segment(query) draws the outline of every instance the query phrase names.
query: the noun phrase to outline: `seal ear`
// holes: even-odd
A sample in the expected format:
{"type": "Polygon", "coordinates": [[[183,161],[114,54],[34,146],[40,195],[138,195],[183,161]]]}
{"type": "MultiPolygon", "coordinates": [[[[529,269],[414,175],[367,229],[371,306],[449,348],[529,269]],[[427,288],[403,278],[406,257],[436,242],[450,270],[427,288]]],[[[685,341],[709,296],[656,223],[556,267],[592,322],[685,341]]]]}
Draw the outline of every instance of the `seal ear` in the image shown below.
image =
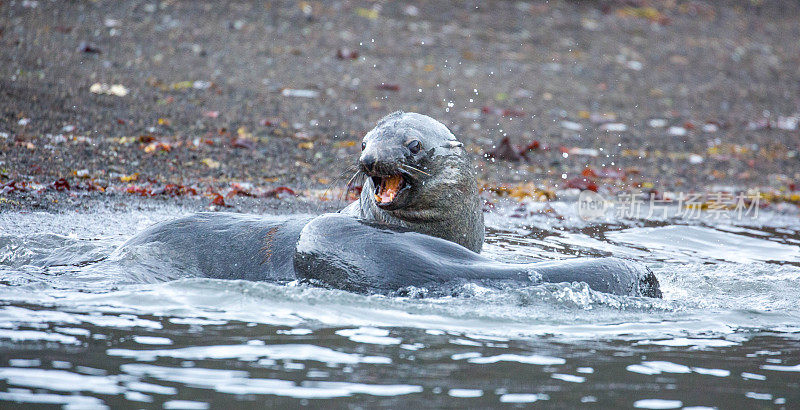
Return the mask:
{"type": "Polygon", "coordinates": [[[462,147],[463,145],[464,144],[460,142],[455,140],[449,140],[443,145],[441,146],[444,148],[453,148],[462,147]]]}

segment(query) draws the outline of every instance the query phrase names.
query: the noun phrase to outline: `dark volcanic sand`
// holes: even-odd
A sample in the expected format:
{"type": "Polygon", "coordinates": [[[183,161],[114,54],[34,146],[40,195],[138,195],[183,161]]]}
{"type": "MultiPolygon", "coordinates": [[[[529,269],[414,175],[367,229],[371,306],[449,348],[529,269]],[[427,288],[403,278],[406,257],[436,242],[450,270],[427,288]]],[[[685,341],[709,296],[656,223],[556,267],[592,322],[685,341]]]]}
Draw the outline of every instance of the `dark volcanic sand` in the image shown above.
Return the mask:
{"type": "Polygon", "coordinates": [[[359,140],[380,117],[395,110],[418,111],[443,121],[474,152],[480,179],[490,185],[528,181],[547,188],[563,187],[562,174],[575,178],[585,168],[620,167],[628,173],[626,180],[598,180],[601,189],[624,189],[642,181],[660,189],[707,189],[715,185],[786,188],[800,179],[797,154],[800,134],[791,121],[800,117],[800,9],[796,1],[731,2],[563,1],[537,2],[490,1],[382,2],[360,1],[305,2],[129,1],[3,1],[0,9],[0,185],[14,181],[32,183],[23,190],[0,190],[0,209],[80,203],[83,196],[126,195],[127,186],[157,188],[172,184],[196,187],[198,202],[207,205],[216,191],[229,189],[233,182],[250,182],[259,193],[278,186],[289,186],[310,202],[357,158],[359,140]],[[538,141],[550,150],[528,153],[528,162],[495,161],[482,158],[505,134],[515,146],[538,141]],[[93,83],[121,84],[130,92],[123,97],[89,92],[93,83]],[[611,112],[626,131],[605,131],[592,117],[611,112]],[[599,157],[561,154],[572,147],[601,149],[599,157]],[[283,95],[286,88],[316,91],[313,98],[283,95]],[[669,135],[669,126],[687,127],[687,136],[669,135]],[[58,191],[50,184],[64,177],[71,189],[58,191]],[[668,120],[666,129],[647,126],[653,118],[668,120]],[[578,122],[583,130],[568,130],[562,121],[578,122]],[[704,162],[692,165],[687,155],[698,154],[704,162]],[[708,121],[720,128],[714,132],[702,131],[708,121]],[[119,179],[139,172],[135,182],[119,179]],[[89,189],[106,187],[105,194],[89,189]]]}

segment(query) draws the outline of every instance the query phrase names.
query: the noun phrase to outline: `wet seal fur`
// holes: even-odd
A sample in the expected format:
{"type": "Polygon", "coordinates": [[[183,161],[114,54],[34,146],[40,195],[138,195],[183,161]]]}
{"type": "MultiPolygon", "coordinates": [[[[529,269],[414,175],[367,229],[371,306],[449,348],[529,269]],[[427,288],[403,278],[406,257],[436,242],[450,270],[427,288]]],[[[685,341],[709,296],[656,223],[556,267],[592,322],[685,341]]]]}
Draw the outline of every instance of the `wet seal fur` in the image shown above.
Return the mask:
{"type": "MultiPolygon", "coordinates": [[[[184,266],[186,272],[219,279],[238,279],[284,283],[298,281],[360,293],[401,294],[410,288],[422,288],[434,293],[447,293],[466,283],[476,283],[493,287],[515,287],[547,282],[584,282],[593,290],[620,295],[662,297],[656,277],[643,265],[616,258],[586,258],[525,264],[503,263],[479,255],[484,237],[483,217],[474,174],[468,157],[461,144],[444,125],[424,115],[398,112],[385,117],[364,138],[359,166],[366,179],[360,198],[338,213],[319,215],[272,216],[225,213],[200,213],[155,225],[135,236],[120,248],[119,253],[134,252],[141,246],[154,247],[171,256],[173,265],[184,266]]],[[[152,277],[159,278],[160,272],[152,272],[152,277]]]]}
{"type": "Polygon", "coordinates": [[[400,227],[451,241],[475,252],[481,252],[484,236],[484,225],[483,214],[476,181],[470,159],[463,146],[443,124],[427,116],[414,113],[396,112],[385,117],[364,137],[359,165],[367,176],[359,199],[339,212],[366,220],[400,227]],[[375,197],[375,177],[382,175],[401,175],[407,187],[392,204],[383,207],[377,203],[375,197]],[[412,152],[408,145],[415,142],[419,144],[416,153],[412,152]]]}

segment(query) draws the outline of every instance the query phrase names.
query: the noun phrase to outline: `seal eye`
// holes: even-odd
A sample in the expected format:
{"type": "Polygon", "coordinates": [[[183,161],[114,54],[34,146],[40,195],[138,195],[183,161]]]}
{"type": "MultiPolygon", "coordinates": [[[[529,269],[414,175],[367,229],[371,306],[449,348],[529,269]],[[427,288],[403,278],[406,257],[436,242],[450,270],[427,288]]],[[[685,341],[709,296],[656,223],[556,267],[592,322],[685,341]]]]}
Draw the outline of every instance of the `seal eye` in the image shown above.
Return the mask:
{"type": "Polygon", "coordinates": [[[422,146],[421,142],[418,140],[413,140],[407,144],[408,149],[410,150],[412,154],[416,154],[421,150],[422,146]]]}
{"type": "Polygon", "coordinates": [[[362,152],[364,150],[366,146],[366,142],[364,141],[362,141],[361,148],[362,152]]]}

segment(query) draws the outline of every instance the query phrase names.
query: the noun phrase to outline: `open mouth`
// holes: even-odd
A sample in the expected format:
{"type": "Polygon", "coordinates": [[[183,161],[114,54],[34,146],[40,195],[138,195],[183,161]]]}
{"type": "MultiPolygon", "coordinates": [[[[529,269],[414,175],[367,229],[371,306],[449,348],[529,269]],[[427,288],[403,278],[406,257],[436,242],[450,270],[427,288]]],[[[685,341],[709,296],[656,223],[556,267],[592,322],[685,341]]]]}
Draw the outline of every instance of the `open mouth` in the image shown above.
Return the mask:
{"type": "Polygon", "coordinates": [[[402,175],[398,174],[399,175],[383,176],[373,176],[372,178],[375,188],[375,193],[374,197],[376,202],[379,206],[385,206],[394,203],[399,194],[409,187],[405,179],[402,175]]]}

